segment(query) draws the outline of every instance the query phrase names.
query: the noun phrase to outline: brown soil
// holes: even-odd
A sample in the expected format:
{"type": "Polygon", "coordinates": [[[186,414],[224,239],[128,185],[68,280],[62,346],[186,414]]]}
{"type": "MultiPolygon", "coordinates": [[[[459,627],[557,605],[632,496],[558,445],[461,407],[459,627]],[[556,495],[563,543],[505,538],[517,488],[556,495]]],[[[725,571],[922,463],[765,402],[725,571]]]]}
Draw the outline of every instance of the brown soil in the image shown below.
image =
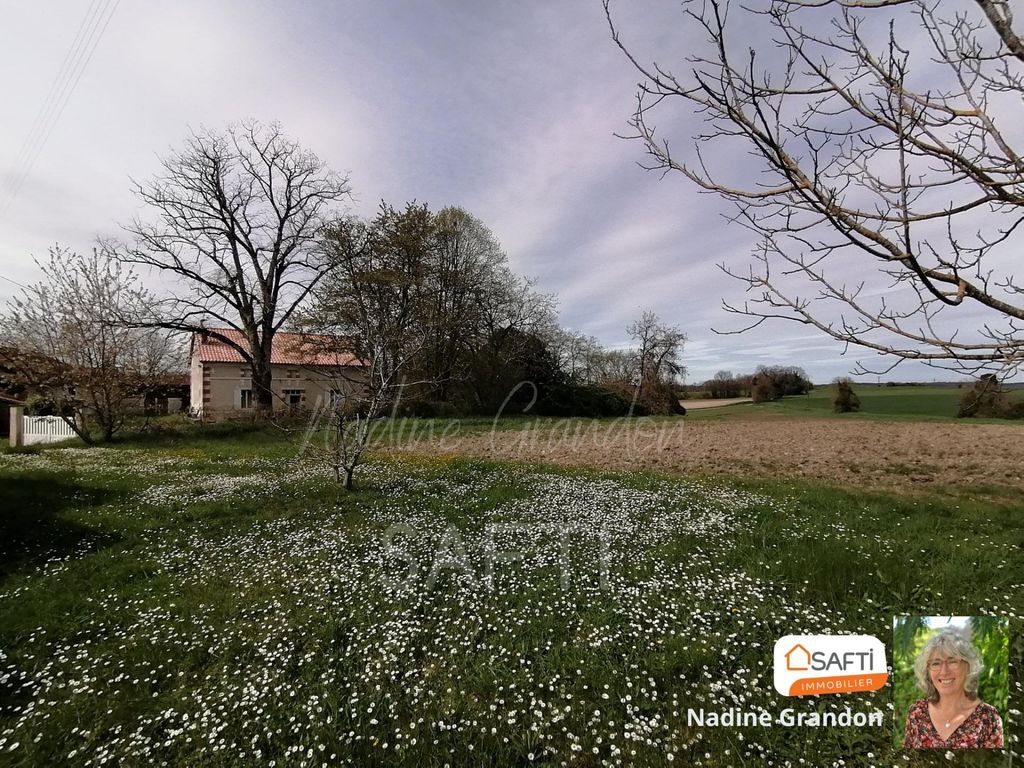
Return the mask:
{"type": "Polygon", "coordinates": [[[985,493],[983,486],[997,486],[1014,497],[1024,486],[1024,426],[861,421],[807,418],[687,421],[645,425],[572,421],[543,425],[521,431],[502,431],[408,444],[404,451],[459,454],[490,458],[532,460],[611,469],[644,469],[691,474],[717,474],[759,477],[799,477],[861,487],[899,487],[903,489],[957,487],[963,491],[985,493]]]}
{"type": "Polygon", "coordinates": [[[679,401],[682,406],[688,410],[700,410],[738,404],[753,402],[751,398],[729,398],[725,399],[706,399],[684,400],[679,401]]]}

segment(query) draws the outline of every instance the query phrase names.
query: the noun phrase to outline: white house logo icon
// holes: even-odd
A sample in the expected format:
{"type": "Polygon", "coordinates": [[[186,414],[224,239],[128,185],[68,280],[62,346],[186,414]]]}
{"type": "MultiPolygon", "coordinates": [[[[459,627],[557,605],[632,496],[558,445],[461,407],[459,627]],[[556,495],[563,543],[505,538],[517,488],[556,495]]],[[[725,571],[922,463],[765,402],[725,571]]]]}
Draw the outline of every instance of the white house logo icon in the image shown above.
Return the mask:
{"type": "Polygon", "coordinates": [[[798,643],[785,654],[786,662],[786,669],[794,671],[803,671],[808,670],[810,666],[811,656],[810,652],[803,645],[798,643]]]}

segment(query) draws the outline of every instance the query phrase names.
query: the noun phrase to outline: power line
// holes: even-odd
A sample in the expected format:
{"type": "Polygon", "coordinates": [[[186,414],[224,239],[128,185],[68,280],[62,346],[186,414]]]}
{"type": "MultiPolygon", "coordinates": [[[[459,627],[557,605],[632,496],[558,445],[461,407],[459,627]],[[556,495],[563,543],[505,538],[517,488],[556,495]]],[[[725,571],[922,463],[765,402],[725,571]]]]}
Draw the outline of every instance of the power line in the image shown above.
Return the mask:
{"type": "Polygon", "coordinates": [[[24,289],[28,290],[28,286],[27,286],[4,275],[0,274],[0,279],[4,280],[17,286],[24,289]]]}
{"type": "Polygon", "coordinates": [[[69,56],[72,62],[70,66],[63,74],[63,83],[56,89],[56,96],[30,144],[29,154],[19,175],[17,175],[5,209],[17,198],[21,188],[29,176],[34,165],[78,84],[120,0],[101,0],[104,4],[87,22],[84,36],[69,56]]]}
{"type": "MultiPolygon", "coordinates": [[[[79,49],[84,40],[83,33],[87,27],[91,27],[95,13],[99,6],[100,0],[93,0],[86,14],[79,25],[71,46],[66,53],[63,61],[45,99],[41,105],[37,113],[15,160],[15,167],[19,168],[23,165],[23,161],[28,157],[50,114],[57,99],[57,95],[62,91],[72,70],[70,66],[71,62],[77,59],[79,49]]],[[[13,178],[9,185],[12,189],[14,185],[13,178]]]]}
{"type": "Polygon", "coordinates": [[[62,68],[52,90],[55,95],[52,100],[48,98],[49,106],[41,112],[42,116],[34,125],[35,130],[30,132],[23,150],[27,152],[21,172],[16,175],[2,212],[6,212],[18,195],[48,139],[61,116],[91,60],[100,41],[116,11],[120,0],[95,0],[92,5],[65,60],[71,62],[70,66],[62,68]],[[96,2],[104,2],[101,8],[96,2]]]}
{"type": "MultiPolygon", "coordinates": [[[[94,43],[82,65],[79,69],[67,95],[61,103],[59,108],[50,123],[25,174],[22,180],[22,184],[28,175],[35,160],[48,140],[50,135],[59,121],[72,95],[85,72],[119,4],[120,0],[114,0],[113,6],[99,30],[94,43]]],[[[20,189],[20,185],[14,192],[15,198],[20,189]]]]}
{"type": "Polygon", "coordinates": [[[99,26],[99,22],[108,7],[100,5],[110,0],[94,0],[82,22],[75,40],[65,59],[65,63],[54,82],[50,96],[41,111],[38,122],[26,141],[24,162],[31,162],[32,154],[39,146],[41,137],[47,129],[64,98],[70,95],[68,87],[94,41],[95,33],[99,26]]]}

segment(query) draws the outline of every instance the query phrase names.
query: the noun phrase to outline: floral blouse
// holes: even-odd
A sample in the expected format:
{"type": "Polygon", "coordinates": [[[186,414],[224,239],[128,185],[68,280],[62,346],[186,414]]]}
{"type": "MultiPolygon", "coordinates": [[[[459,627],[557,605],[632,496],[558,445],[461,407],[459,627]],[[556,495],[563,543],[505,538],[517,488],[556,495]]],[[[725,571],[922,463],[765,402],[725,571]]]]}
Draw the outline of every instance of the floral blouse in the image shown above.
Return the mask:
{"type": "Polygon", "coordinates": [[[961,724],[945,740],[940,737],[933,724],[929,712],[928,701],[924,699],[917,701],[910,707],[907,718],[904,743],[904,748],[917,749],[939,748],[950,749],[989,748],[1000,748],[1004,746],[1002,724],[1000,716],[995,708],[988,704],[980,702],[961,724]]]}

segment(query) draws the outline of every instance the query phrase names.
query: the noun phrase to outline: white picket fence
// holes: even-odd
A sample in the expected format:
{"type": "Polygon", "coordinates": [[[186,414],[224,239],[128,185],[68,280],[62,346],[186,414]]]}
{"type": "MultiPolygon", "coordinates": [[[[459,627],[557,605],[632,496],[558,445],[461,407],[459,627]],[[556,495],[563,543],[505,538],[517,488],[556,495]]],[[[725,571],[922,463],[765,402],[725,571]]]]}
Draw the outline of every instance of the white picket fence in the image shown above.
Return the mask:
{"type": "Polygon", "coordinates": [[[36,417],[22,416],[22,425],[23,445],[57,442],[71,438],[76,437],[74,430],[69,426],[65,420],[57,416],[44,416],[36,417]]]}

